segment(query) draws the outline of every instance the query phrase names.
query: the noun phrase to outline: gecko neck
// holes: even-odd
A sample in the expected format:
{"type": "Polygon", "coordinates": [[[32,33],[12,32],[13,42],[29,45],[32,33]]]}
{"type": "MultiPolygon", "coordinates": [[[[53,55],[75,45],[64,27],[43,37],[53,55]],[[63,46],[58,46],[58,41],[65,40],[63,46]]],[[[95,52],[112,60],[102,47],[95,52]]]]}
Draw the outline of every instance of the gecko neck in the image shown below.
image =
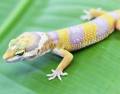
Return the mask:
{"type": "Polygon", "coordinates": [[[43,54],[47,53],[51,51],[55,48],[55,45],[52,38],[46,33],[42,32],[36,32],[40,37],[39,45],[37,49],[38,49],[38,54],[43,54]]]}
{"type": "Polygon", "coordinates": [[[58,43],[59,38],[58,37],[58,33],[56,31],[52,31],[47,33],[48,36],[56,46],[58,43]]]}

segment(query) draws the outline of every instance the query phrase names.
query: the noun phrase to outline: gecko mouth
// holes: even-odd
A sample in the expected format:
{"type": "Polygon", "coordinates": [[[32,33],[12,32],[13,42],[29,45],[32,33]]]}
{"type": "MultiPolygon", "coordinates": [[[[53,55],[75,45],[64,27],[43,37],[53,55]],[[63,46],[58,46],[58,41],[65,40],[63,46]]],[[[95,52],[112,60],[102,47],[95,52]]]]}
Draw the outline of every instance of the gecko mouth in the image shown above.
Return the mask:
{"type": "MultiPolygon", "coordinates": [[[[28,60],[28,57],[27,58],[16,56],[15,57],[7,59],[8,60],[4,60],[8,63],[15,63],[19,61],[23,61],[28,60]]],[[[32,60],[37,57],[35,56],[31,56],[30,58],[29,56],[29,60],[32,60]]]]}
{"type": "Polygon", "coordinates": [[[22,58],[18,56],[15,56],[15,57],[7,59],[8,60],[4,60],[8,63],[12,63],[22,60],[22,58]]]}

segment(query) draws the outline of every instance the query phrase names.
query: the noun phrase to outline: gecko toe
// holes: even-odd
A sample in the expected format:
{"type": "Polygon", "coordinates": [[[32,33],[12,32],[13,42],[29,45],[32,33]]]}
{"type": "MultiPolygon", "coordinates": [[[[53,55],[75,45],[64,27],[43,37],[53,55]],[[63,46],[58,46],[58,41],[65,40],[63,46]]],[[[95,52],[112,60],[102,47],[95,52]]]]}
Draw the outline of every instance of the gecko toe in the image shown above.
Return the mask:
{"type": "Polygon", "coordinates": [[[52,80],[56,78],[56,77],[60,80],[62,80],[61,76],[65,76],[69,74],[65,72],[64,74],[61,70],[52,70],[54,69],[50,70],[53,72],[50,74],[45,75],[49,77],[48,80],[52,80]]]}

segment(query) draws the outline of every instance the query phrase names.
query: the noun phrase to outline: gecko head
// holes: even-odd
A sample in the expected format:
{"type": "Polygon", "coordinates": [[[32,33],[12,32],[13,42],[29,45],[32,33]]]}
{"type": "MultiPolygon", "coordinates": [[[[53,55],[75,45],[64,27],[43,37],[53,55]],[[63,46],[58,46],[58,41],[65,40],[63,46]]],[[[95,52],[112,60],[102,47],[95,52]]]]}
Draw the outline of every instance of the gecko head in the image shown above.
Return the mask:
{"type": "Polygon", "coordinates": [[[42,32],[38,34],[33,32],[26,32],[22,34],[16,38],[11,40],[9,43],[9,46],[7,50],[3,56],[3,59],[9,63],[10,62],[14,62],[19,61],[32,59],[38,56],[38,48],[39,50],[39,55],[43,55],[45,52],[46,51],[41,51],[41,48],[42,50],[44,45],[42,44],[47,43],[45,42],[49,39],[48,38],[46,34],[42,32]]]}

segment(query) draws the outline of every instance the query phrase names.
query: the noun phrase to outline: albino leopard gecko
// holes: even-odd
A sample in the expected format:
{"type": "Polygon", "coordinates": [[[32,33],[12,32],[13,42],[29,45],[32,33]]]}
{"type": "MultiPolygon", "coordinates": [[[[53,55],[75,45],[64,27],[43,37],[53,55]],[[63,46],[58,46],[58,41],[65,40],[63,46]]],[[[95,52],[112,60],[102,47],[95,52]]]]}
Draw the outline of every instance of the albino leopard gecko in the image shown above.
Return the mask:
{"type": "Polygon", "coordinates": [[[52,73],[47,75],[49,78],[49,80],[51,80],[57,77],[57,78],[61,80],[61,76],[64,76],[68,74],[63,72],[63,70],[69,65],[73,58],[73,55],[69,52],[76,50],[78,50],[82,48],[90,45],[100,41],[106,38],[107,37],[116,29],[120,30],[120,10],[112,11],[113,12],[108,12],[98,9],[91,9],[87,11],[83,11],[87,14],[84,16],[82,16],[82,19],[92,20],[91,21],[81,24],[67,28],[62,29],[49,32],[45,33],[46,32],[26,32],[22,34],[16,38],[11,40],[9,44],[9,48],[8,49],[3,56],[4,59],[8,62],[18,61],[23,60],[27,60],[32,59],[36,57],[41,56],[49,52],[51,52],[62,57],[63,57],[63,59],[55,70],[52,70],[52,73]]]}

